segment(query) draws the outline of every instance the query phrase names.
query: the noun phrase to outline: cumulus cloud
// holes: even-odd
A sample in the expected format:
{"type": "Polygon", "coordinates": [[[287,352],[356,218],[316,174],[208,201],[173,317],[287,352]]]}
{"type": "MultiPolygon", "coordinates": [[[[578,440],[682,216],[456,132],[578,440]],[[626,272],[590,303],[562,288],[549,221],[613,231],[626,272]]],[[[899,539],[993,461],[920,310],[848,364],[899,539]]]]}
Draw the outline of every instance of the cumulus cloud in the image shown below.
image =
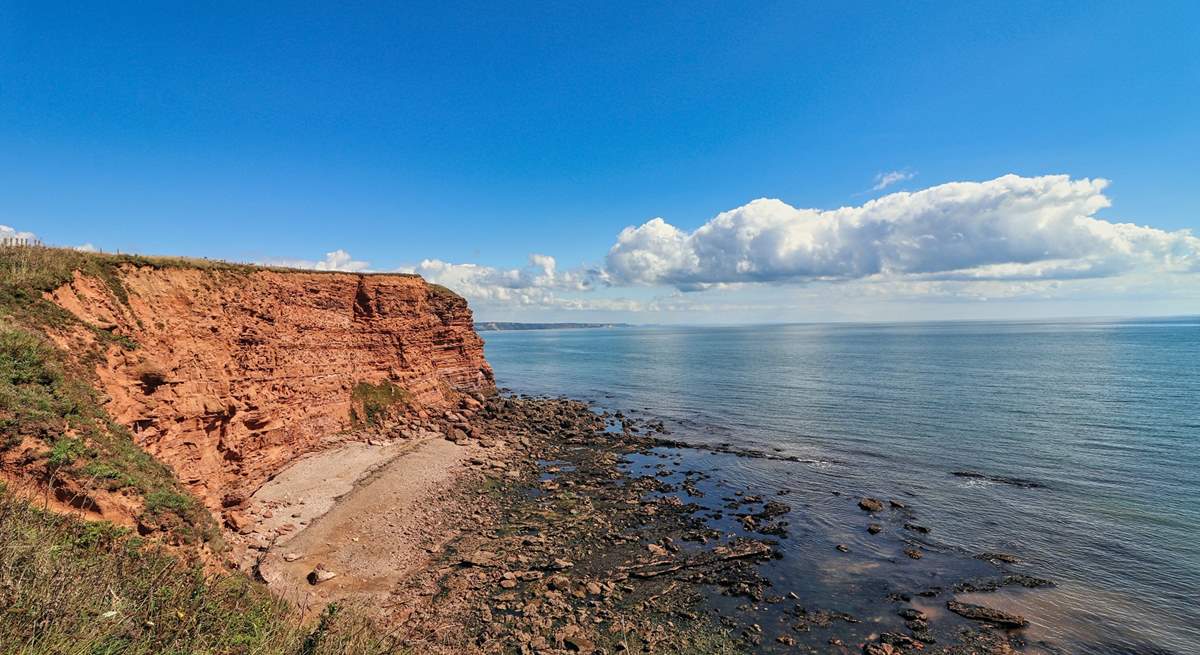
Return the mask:
{"type": "Polygon", "coordinates": [[[530,254],[528,260],[528,265],[522,268],[503,269],[467,263],[457,264],[435,259],[422,260],[417,266],[401,269],[407,272],[414,272],[431,281],[446,286],[471,299],[477,300],[515,303],[521,305],[562,306],[584,302],[577,299],[562,298],[555,292],[580,292],[593,290],[604,278],[603,271],[581,268],[564,271],[560,270],[554,257],[540,254],[530,254]]]}
{"type": "Polygon", "coordinates": [[[761,199],[720,214],[693,232],[684,231],[659,218],[622,230],[607,256],[607,276],[616,284],[672,285],[685,291],[737,283],[864,279],[873,276],[936,280],[1060,280],[1114,276],[1137,270],[1200,272],[1200,240],[1187,231],[1172,232],[1096,218],[1095,213],[1111,204],[1103,192],[1109,182],[1102,179],[1072,179],[1063,175],[1030,178],[1008,175],[990,181],[947,183],[916,192],[896,192],[858,206],[831,210],[799,209],[775,199],[761,199]]]}
{"type": "Polygon", "coordinates": [[[325,253],[324,259],[317,261],[297,259],[271,259],[260,262],[267,265],[303,269],[308,269],[324,271],[361,272],[370,270],[370,263],[366,261],[355,260],[344,248],[325,253]]]}
{"type": "Polygon", "coordinates": [[[878,174],[875,176],[875,183],[871,190],[875,191],[880,191],[894,184],[908,180],[915,177],[915,173],[905,170],[897,170],[878,174]]]}

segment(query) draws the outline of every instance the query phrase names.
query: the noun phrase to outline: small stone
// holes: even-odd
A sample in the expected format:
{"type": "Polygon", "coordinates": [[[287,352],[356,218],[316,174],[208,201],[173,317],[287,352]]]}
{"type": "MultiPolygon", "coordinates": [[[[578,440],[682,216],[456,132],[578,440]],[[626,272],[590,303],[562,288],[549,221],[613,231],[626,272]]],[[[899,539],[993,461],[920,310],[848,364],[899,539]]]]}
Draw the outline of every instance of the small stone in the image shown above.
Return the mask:
{"type": "Polygon", "coordinates": [[[835,548],[839,551],[845,553],[850,551],[849,547],[845,544],[837,544],[835,548]]]}
{"type": "Polygon", "coordinates": [[[917,560],[921,559],[923,557],[923,553],[919,550],[912,548],[908,548],[903,551],[905,555],[912,559],[917,560]]]}
{"type": "Polygon", "coordinates": [[[295,553],[285,553],[282,558],[286,562],[294,562],[302,558],[300,555],[295,553]]]}
{"type": "Polygon", "coordinates": [[[879,533],[883,530],[883,526],[877,523],[869,524],[867,529],[869,533],[873,535],[879,533]]]}
{"type": "Polygon", "coordinates": [[[308,574],[307,579],[310,585],[316,585],[332,579],[339,575],[335,572],[326,569],[323,565],[318,565],[315,569],[308,574]]]}

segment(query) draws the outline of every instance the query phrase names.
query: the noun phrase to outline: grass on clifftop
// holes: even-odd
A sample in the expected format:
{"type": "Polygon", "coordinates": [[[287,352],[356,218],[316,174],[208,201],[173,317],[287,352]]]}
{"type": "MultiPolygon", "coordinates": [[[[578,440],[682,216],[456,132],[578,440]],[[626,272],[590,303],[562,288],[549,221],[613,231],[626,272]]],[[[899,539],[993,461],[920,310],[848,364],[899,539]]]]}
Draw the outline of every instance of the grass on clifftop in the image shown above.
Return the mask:
{"type": "Polygon", "coordinates": [[[0,487],[0,655],[43,655],[75,653],[97,655],[211,654],[216,655],[360,655],[398,652],[359,614],[330,606],[317,622],[305,622],[297,609],[240,574],[207,574],[197,566],[190,566],[122,529],[103,522],[88,522],[42,511],[0,487]]]}

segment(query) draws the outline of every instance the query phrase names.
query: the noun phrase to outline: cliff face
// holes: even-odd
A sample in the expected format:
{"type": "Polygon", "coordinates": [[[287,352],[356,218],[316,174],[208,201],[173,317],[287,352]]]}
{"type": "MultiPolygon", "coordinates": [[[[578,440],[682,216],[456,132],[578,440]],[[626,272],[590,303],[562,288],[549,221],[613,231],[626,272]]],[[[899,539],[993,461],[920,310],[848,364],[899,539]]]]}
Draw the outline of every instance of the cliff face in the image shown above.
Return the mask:
{"type": "MultiPolygon", "coordinates": [[[[131,427],[140,446],[173,468],[180,479],[211,508],[219,507],[224,497],[250,491],[294,459],[317,446],[322,438],[351,426],[351,392],[357,384],[389,381],[407,390],[416,408],[440,410],[458,402],[460,392],[492,389],[492,376],[465,300],[416,276],[260,271],[249,272],[125,266],[116,273],[127,297],[119,298],[104,281],[76,274],[73,281],[49,294],[53,301],[85,322],[137,342],[135,349],[113,344],[96,368],[102,391],[109,395],[107,410],[118,421],[131,427]]],[[[82,328],[54,336],[64,347],[91,334],[82,328]]]]}

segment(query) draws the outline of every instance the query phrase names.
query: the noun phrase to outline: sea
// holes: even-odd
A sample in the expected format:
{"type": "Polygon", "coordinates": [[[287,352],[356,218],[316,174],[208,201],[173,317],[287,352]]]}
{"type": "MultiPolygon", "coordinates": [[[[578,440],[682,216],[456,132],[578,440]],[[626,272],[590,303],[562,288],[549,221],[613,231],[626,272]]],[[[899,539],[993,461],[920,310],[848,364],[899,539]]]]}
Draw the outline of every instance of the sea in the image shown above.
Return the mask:
{"type": "MultiPolygon", "coordinates": [[[[986,594],[985,604],[1025,615],[1033,623],[1021,632],[1032,653],[1200,653],[1200,317],[1166,319],[604,328],[483,333],[498,385],[517,393],[578,398],[606,410],[663,421],[673,440],[770,455],[750,457],[701,449],[670,454],[681,466],[703,469],[719,493],[779,493],[793,508],[783,556],[769,574],[815,605],[842,611],[875,612],[865,598],[882,588],[916,587],[936,577],[949,556],[980,564],[974,554],[1002,551],[1020,559],[1011,569],[1055,582],[1047,589],[1005,588],[986,594]],[[862,496],[902,500],[929,531],[922,546],[947,557],[930,557],[911,566],[863,529],[865,518],[854,502],[862,496]]],[[[650,472],[653,462],[631,462],[631,467],[650,472]]]]}

